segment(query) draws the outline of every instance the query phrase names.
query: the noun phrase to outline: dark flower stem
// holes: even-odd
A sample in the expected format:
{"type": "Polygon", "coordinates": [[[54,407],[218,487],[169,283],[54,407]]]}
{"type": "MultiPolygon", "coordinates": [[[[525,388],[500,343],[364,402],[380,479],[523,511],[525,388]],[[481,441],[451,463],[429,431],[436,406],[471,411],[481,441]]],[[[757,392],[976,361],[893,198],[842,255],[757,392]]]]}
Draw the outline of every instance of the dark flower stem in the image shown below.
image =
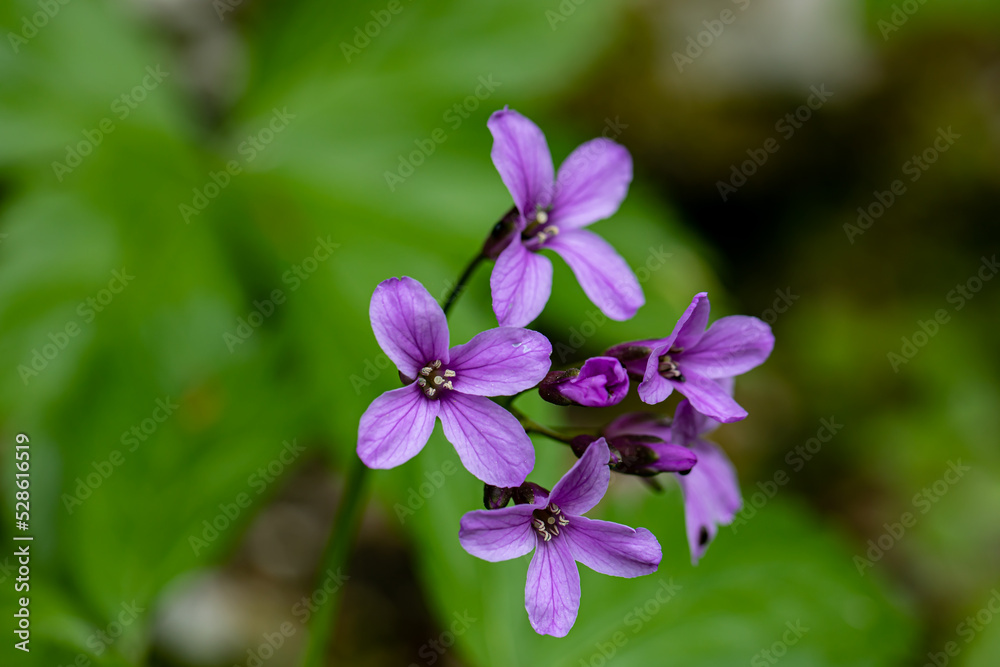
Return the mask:
{"type": "Polygon", "coordinates": [[[447,317],[450,309],[459,296],[465,289],[466,284],[480,263],[487,258],[480,252],[467,266],[453,289],[446,300],[442,308],[447,317]]]}
{"type": "Polygon", "coordinates": [[[569,444],[573,441],[571,436],[563,434],[537,423],[515,407],[511,406],[507,409],[517,418],[524,428],[527,433],[536,433],[565,444],[569,444]]]}

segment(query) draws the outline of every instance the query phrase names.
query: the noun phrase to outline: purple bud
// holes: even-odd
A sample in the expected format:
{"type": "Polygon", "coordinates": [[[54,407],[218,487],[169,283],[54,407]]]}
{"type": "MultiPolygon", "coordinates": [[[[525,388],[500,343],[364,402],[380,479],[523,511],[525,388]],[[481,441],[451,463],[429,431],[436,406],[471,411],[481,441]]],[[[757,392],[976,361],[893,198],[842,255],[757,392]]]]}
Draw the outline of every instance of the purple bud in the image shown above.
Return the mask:
{"type": "Polygon", "coordinates": [[[538,498],[544,497],[547,498],[550,494],[548,490],[532,482],[525,482],[519,487],[512,489],[513,493],[513,497],[515,504],[534,504],[538,498]]]}
{"type": "Polygon", "coordinates": [[[544,400],[559,405],[579,405],[589,407],[605,407],[619,404],[628,393],[629,385],[628,374],[617,360],[609,357],[595,357],[587,360],[580,369],[572,369],[565,371],[550,371],[539,386],[539,394],[544,400]]]}
{"type": "MultiPolygon", "coordinates": [[[[623,435],[612,438],[606,438],[611,454],[609,465],[612,471],[621,473],[648,477],[663,472],[675,472],[687,475],[697,462],[697,455],[689,448],[664,442],[660,437],[639,435],[623,435]]],[[[570,445],[575,454],[580,458],[591,443],[597,440],[596,436],[582,435],[574,438],[570,445]]]]}
{"type": "Polygon", "coordinates": [[[515,488],[498,487],[492,485],[484,484],[484,505],[486,509],[491,510],[499,509],[505,507],[512,498],[515,488]]]}

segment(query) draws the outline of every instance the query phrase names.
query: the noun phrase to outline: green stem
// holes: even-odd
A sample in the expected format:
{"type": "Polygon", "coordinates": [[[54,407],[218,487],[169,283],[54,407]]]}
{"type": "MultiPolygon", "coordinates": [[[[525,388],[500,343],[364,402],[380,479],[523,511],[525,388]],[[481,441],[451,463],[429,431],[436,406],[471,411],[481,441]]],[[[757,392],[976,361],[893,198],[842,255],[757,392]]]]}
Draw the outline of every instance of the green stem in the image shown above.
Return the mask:
{"type": "Polygon", "coordinates": [[[515,407],[511,406],[507,409],[517,418],[524,428],[526,432],[530,433],[534,432],[565,444],[571,444],[573,438],[567,434],[563,434],[537,423],[515,407]]]}
{"type": "MultiPolygon", "coordinates": [[[[332,572],[337,577],[346,567],[362,509],[365,492],[368,469],[359,458],[355,458],[347,477],[341,503],[337,510],[330,539],[326,546],[316,583],[317,587],[327,572],[332,572]]],[[[341,591],[339,587],[330,594],[330,599],[316,611],[310,622],[307,643],[301,663],[302,667],[320,667],[324,665],[334,614],[338,607],[338,601],[341,591]]]]}
{"type": "Polygon", "coordinates": [[[457,283],[443,305],[443,311],[447,317],[450,309],[460,294],[464,291],[466,284],[479,264],[487,258],[481,252],[469,263],[460,277],[457,283]]]}

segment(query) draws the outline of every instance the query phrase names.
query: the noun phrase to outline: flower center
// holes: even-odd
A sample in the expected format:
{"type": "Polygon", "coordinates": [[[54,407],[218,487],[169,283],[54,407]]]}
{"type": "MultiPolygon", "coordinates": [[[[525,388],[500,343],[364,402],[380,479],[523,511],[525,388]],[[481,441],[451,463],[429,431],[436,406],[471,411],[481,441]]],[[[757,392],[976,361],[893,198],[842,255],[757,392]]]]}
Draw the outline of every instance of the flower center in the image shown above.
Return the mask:
{"type": "Polygon", "coordinates": [[[535,529],[546,542],[550,541],[553,537],[560,535],[560,528],[569,525],[569,520],[556,505],[550,503],[545,509],[537,509],[532,512],[532,524],[535,529]]]}
{"type": "Polygon", "coordinates": [[[559,233],[558,226],[548,224],[548,212],[540,208],[536,211],[534,219],[530,222],[522,233],[522,241],[528,249],[537,249],[543,245],[545,241],[559,233]]]}
{"type": "Polygon", "coordinates": [[[442,362],[436,359],[434,362],[422,368],[416,382],[421,387],[424,394],[429,398],[436,400],[440,398],[442,394],[454,389],[451,379],[456,377],[455,371],[442,368],[442,362]]]}
{"type": "Polygon", "coordinates": [[[673,379],[680,382],[685,382],[685,379],[678,366],[676,361],[674,361],[670,355],[675,355],[683,352],[683,348],[672,346],[667,353],[660,356],[659,361],[658,370],[663,377],[667,379],[673,379]]]}

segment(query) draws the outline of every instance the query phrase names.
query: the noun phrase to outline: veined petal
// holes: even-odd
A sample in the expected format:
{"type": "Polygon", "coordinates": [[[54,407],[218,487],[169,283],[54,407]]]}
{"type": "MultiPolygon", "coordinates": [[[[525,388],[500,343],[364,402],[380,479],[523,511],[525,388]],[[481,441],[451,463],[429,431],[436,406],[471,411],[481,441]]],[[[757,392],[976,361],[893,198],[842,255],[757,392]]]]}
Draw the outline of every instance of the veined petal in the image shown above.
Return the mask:
{"type": "Polygon", "coordinates": [[[623,258],[604,239],[590,231],[581,229],[561,232],[548,241],[543,246],[556,252],[567,262],[588,298],[609,318],[619,321],[629,320],[645,302],[642,290],[634,274],[623,258]]]}
{"type": "Polygon", "coordinates": [[[576,376],[558,380],[548,387],[543,383],[543,388],[562,399],[566,399],[582,406],[591,407],[606,407],[618,404],[626,397],[629,387],[629,380],[627,372],[618,360],[612,357],[593,357],[586,360],[576,376]]]}
{"type": "Polygon", "coordinates": [[[560,637],[565,637],[574,624],[578,614],[581,594],[579,571],[565,539],[555,538],[548,542],[539,542],[528,569],[525,591],[525,605],[531,625],[537,633],[560,637]]]}
{"type": "Polygon", "coordinates": [[[547,338],[540,333],[516,327],[502,327],[479,333],[467,343],[450,349],[449,369],[455,371],[453,382],[455,391],[466,394],[482,396],[509,396],[535,386],[544,378],[551,365],[550,356],[553,348],[547,338]]]}
{"type": "Polygon", "coordinates": [[[696,295],[676,324],[672,335],[673,339],[673,346],[687,350],[695,346],[705,333],[710,313],[710,304],[706,293],[702,292],[696,295]]]}
{"type": "Polygon", "coordinates": [[[774,347],[774,337],[769,325],[755,317],[735,315],[716,320],[697,344],[681,354],[685,368],[694,367],[700,375],[710,378],[732,377],[746,372],[760,365],[768,358],[774,347]]]}
{"type": "Polygon", "coordinates": [[[377,341],[382,349],[402,373],[414,379],[423,366],[436,360],[448,361],[449,330],[446,318],[440,306],[419,282],[409,277],[387,279],[379,284],[373,295],[370,306],[371,325],[377,341]]]}
{"type": "Polygon", "coordinates": [[[599,138],[587,142],[576,148],[561,165],[558,172],[550,216],[550,220],[562,230],[577,229],[611,216],[617,211],[626,196],[633,175],[632,160],[627,149],[609,139],[599,138]]]}
{"type": "Polygon", "coordinates": [[[677,476],[684,498],[686,529],[693,565],[702,557],[717,533],[717,526],[730,524],[742,505],[736,472],[725,453],[717,445],[701,440],[691,444],[700,461],[689,474],[677,476]]]}
{"type": "Polygon", "coordinates": [[[517,418],[486,397],[464,395],[454,390],[440,399],[440,416],[445,436],[455,448],[465,468],[476,477],[487,484],[504,487],[513,487],[521,485],[534,466],[534,447],[517,418]]]}
{"type": "MultiPolygon", "coordinates": [[[[687,445],[699,439],[699,437],[714,430],[719,426],[719,422],[703,414],[695,409],[689,399],[680,401],[676,409],[672,426],[673,439],[667,439],[668,442],[674,442],[680,445],[687,445]]],[[[730,397],[732,393],[731,388],[727,391],[725,386],[719,385],[730,397]]]]}
{"type": "Polygon", "coordinates": [[[693,408],[704,415],[722,423],[731,423],[746,418],[747,412],[716,382],[688,369],[682,365],[681,370],[685,378],[684,382],[667,380],[690,401],[693,408]]]}
{"type": "Polygon", "coordinates": [[[384,469],[399,466],[415,456],[425,445],[433,431],[435,418],[439,412],[439,402],[427,399],[415,383],[408,386],[386,392],[373,401],[360,420],[357,452],[362,461],[370,468],[384,469]]]}
{"type": "Polygon", "coordinates": [[[595,571],[606,575],[630,578],[649,574],[656,571],[662,557],[661,547],[655,537],[645,528],[634,529],[612,522],[594,520],[584,517],[573,517],[563,531],[574,559],[595,571]]]}
{"type": "Polygon", "coordinates": [[[675,383],[664,378],[659,372],[659,357],[668,351],[673,342],[673,335],[661,345],[653,349],[646,361],[646,366],[643,378],[638,387],[638,394],[643,402],[652,405],[660,403],[667,399],[674,389],[675,383]]]}
{"type": "Polygon", "coordinates": [[[505,108],[493,113],[487,123],[494,140],[491,152],[492,161],[500,174],[503,182],[511,194],[515,204],[523,216],[531,218],[537,207],[547,208],[551,202],[554,179],[554,170],[550,152],[544,134],[533,122],[516,111],[505,108]]]}
{"type": "Polygon", "coordinates": [[[501,327],[522,327],[527,325],[541,313],[551,294],[553,268],[549,259],[524,248],[518,235],[511,242],[498,257],[490,279],[494,312],[501,327]]]}
{"type": "Polygon", "coordinates": [[[536,532],[531,525],[532,513],[537,507],[533,505],[516,505],[494,510],[477,510],[466,513],[460,521],[459,541],[463,548],[473,556],[492,562],[498,562],[520,557],[530,552],[536,545],[536,532]]]}
{"type": "Polygon", "coordinates": [[[610,451],[606,441],[603,437],[592,442],[580,458],[552,489],[549,500],[568,515],[581,515],[593,508],[605,495],[610,481],[610,451]]]}

